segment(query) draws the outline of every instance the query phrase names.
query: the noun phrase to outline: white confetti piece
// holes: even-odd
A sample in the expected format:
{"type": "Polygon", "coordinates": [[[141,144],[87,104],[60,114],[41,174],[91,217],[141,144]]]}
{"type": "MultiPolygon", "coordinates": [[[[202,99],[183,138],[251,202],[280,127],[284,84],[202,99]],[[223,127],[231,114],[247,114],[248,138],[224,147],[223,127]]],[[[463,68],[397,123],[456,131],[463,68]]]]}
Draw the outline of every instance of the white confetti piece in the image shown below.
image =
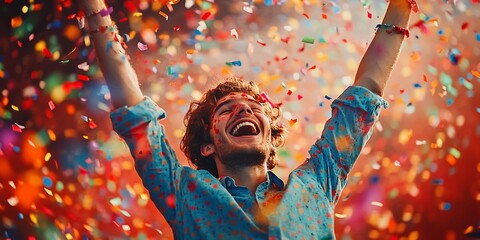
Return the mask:
{"type": "Polygon", "coordinates": [[[148,46],[147,45],[140,42],[139,43],[138,41],[137,46],[140,51],[143,51],[148,50],[148,46]]]}
{"type": "Polygon", "coordinates": [[[238,34],[236,30],[237,29],[231,29],[230,34],[230,35],[236,38],[237,40],[238,38],[238,34]]]}
{"type": "Polygon", "coordinates": [[[19,202],[17,197],[15,196],[10,198],[6,201],[12,206],[16,206],[18,203],[19,202]]]}
{"type": "Polygon", "coordinates": [[[89,66],[87,62],[84,62],[82,63],[77,66],[80,70],[87,71],[89,70],[89,66]]]}

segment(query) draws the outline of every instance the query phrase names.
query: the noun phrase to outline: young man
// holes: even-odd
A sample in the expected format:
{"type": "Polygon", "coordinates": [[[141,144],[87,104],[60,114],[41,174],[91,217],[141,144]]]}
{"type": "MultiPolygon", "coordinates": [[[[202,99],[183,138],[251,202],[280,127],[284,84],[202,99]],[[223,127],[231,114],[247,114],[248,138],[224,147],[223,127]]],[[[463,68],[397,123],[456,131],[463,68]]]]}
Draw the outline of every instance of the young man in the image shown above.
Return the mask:
{"type": "Polygon", "coordinates": [[[255,83],[231,78],[206,93],[200,101],[192,103],[186,117],[186,133],[180,146],[191,162],[198,166],[197,170],[180,165],[174,152],[166,140],[164,128],[158,120],[166,117],[166,113],[150,99],[143,96],[138,85],[137,76],[128,61],[124,61],[124,51],[110,19],[101,0],[80,0],[81,6],[86,15],[100,65],[110,90],[114,107],[111,117],[115,131],[126,141],[136,162],[136,168],[153,201],[172,227],[175,237],[179,239],[334,239],[333,220],[334,208],[345,185],[347,175],[372,132],[372,126],[377,119],[382,106],[386,107],[386,102],[380,97],[398,55],[401,43],[408,32],[405,28],[408,24],[411,10],[417,7],[413,0],[391,0],[382,24],[378,24],[376,34],[360,64],[354,84],[332,103],[333,115],[327,122],[321,137],[315,142],[309,152],[311,157],[291,173],[286,184],[270,171],[277,163],[276,148],[284,142],[284,130],[277,121],[280,112],[278,108],[264,102],[255,83]],[[110,52],[104,51],[113,42],[110,52]]]}

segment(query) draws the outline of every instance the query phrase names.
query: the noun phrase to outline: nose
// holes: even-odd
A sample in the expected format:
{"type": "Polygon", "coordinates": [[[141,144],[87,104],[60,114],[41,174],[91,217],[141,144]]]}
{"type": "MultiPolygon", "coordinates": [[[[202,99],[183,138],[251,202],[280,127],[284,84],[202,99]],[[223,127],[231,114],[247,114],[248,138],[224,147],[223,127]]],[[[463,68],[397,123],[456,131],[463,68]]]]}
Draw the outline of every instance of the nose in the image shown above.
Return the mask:
{"type": "Polygon", "coordinates": [[[238,103],[236,110],[236,114],[240,115],[241,114],[250,115],[248,114],[253,114],[253,111],[249,105],[244,103],[240,103],[239,105],[238,103]]]}

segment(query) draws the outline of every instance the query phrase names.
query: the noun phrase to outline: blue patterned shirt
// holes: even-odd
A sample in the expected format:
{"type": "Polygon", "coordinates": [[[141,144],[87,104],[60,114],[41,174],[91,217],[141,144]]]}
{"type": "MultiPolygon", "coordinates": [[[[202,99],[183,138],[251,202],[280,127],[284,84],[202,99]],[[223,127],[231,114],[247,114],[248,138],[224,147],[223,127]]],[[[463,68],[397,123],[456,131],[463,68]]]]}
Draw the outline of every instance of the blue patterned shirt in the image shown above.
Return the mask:
{"type": "Polygon", "coordinates": [[[165,111],[148,98],[135,106],[120,108],[110,113],[114,130],[126,141],[135,160],[136,169],[156,206],[165,217],[172,228],[176,239],[334,239],[334,208],[346,183],[347,176],[359,154],[372,132],[372,127],[378,117],[382,106],[387,108],[387,102],[377,95],[362,87],[350,86],[332,104],[332,117],[327,121],[321,137],[313,145],[309,151],[310,157],[301,165],[291,172],[286,184],[270,170],[267,175],[267,180],[259,185],[254,195],[246,187],[236,185],[234,179],[227,176],[217,179],[207,171],[180,165],[176,155],[166,139],[164,127],[157,121],[166,117],[165,111]]]}

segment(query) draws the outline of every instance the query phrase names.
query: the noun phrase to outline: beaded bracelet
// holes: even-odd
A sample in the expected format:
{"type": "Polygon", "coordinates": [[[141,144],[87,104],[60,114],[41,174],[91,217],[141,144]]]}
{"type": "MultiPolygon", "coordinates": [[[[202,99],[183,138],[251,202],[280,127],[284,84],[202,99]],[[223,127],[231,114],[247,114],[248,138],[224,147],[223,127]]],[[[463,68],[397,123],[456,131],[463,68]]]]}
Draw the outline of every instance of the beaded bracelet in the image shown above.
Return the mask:
{"type": "Polygon", "coordinates": [[[86,15],[86,17],[90,17],[95,15],[100,14],[100,16],[104,17],[110,15],[113,11],[113,7],[108,7],[110,8],[105,8],[94,11],[91,13],[86,15]]]}
{"type": "Polygon", "coordinates": [[[410,9],[411,8],[413,12],[417,13],[419,10],[418,6],[415,0],[407,0],[410,5],[410,9]]]}
{"type": "Polygon", "coordinates": [[[388,34],[392,33],[392,32],[401,34],[404,36],[409,37],[409,33],[408,29],[401,27],[396,26],[392,24],[378,24],[375,28],[376,31],[381,28],[384,28],[385,30],[388,34]]]}
{"type": "Polygon", "coordinates": [[[100,26],[96,29],[90,31],[89,33],[92,34],[99,32],[104,33],[108,30],[108,31],[118,33],[118,28],[114,23],[113,25],[105,26],[100,26]]]}

